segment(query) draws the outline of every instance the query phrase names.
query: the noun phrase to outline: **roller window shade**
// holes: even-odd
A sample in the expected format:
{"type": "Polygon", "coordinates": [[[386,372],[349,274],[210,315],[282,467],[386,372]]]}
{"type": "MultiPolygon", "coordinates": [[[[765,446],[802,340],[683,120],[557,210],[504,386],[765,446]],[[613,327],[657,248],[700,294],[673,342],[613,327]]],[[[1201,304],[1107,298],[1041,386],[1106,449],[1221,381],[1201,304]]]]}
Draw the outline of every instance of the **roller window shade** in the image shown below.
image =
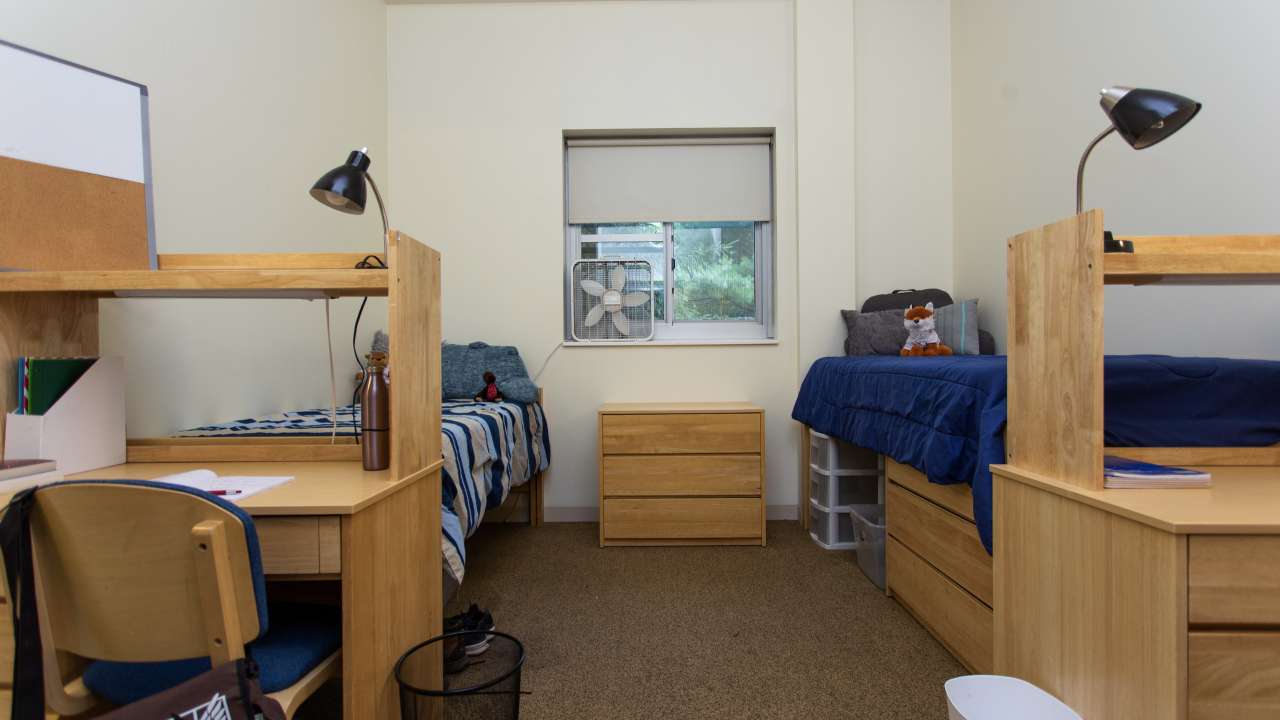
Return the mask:
{"type": "Polygon", "coordinates": [[[649,222],[770,221],[772,208],[771,147],[767,138],[704,138],[688,141],[568,141],[568,216],[570,224],[649,222]]]}

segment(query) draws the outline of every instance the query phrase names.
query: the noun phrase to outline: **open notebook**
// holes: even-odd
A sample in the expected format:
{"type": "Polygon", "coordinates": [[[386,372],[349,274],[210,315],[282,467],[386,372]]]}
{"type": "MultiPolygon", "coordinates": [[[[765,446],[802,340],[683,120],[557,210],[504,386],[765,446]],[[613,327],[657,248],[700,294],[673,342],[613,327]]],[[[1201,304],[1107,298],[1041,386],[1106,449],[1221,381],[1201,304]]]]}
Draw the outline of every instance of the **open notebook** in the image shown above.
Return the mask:
{"type": "Polygon", "coordinates": [[[293,476],[219,476],[211,470],[201,469],[155,478],[154,481],[184,486],[208,492],[233,502],[238,502],[250,496],[283,484],[292,480],[293,476]]]}

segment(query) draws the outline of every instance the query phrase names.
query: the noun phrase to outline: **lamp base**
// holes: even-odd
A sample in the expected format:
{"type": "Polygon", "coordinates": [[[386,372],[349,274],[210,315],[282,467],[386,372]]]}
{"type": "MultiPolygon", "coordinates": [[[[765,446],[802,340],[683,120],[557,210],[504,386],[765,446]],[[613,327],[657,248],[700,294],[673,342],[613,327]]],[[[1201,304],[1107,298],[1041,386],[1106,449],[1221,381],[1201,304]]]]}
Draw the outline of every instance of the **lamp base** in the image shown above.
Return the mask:
{"type": "Polygon", "coordinates": [[[1111,231],[1104,231],[1104,253],[1134,253],[1134,243],[1130,240],[1117,240],[1111,231]]]}

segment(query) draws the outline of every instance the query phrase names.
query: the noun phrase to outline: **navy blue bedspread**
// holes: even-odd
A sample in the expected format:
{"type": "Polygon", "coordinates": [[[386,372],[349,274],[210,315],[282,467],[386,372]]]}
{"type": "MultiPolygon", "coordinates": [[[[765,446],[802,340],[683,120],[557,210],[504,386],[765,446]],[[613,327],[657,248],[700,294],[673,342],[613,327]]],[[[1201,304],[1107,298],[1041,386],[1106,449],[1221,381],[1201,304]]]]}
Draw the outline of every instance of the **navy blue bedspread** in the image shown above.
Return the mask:
{"type": "MultiPolygon", "coordinates": [[[[933,483],[968,483],[972,485],[975,521],[987,552],[992,550],[992,482],[989,464],[1004,462],[1004,427],[1007,421],[1005,356],[912,357],[862,356],[822,358],[812,365],[802,385],[791,417],[821,432],[883,454],[921,470],[933,483]]],[[[1263,446],[1280,444],[1280,362],[1140,355],[1105,358],[1105,441],[1108,446],[1263,446]]]]}

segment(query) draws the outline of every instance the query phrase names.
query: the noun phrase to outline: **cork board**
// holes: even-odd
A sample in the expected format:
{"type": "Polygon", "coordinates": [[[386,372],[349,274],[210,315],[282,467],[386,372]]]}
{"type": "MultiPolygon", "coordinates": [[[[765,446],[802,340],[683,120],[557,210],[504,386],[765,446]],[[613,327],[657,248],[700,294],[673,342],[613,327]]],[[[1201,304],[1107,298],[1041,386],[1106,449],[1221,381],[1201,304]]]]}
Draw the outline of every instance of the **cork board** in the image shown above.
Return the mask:
{"type": "Polygon", "coordinates": [[[145,185],[141,183],[0,156],[0,261],[0,268],[27,270],[145,270],[151,268],[149,244],[145,185]]]}

